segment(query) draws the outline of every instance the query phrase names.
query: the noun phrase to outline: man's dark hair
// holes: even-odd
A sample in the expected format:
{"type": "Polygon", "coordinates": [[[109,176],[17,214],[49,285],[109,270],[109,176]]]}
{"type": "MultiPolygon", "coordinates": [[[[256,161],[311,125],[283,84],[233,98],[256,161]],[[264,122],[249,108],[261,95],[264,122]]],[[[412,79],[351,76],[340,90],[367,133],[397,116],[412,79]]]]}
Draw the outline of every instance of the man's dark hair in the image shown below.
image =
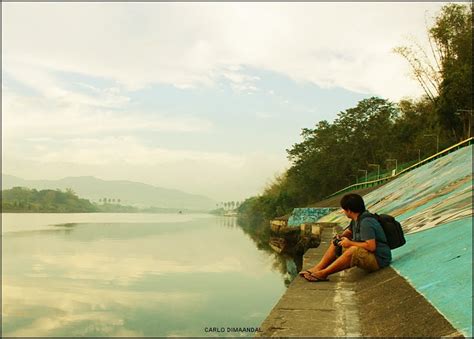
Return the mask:
{"type": "Polygon", "coordinates": [[[365,205],[363,199],[360,195],[354,193],[350,193],[343,196],[340,202],[341,207],[345,210],[349,210],[356,213],[361,213],[365,211],[366,210],[365,205]]]}

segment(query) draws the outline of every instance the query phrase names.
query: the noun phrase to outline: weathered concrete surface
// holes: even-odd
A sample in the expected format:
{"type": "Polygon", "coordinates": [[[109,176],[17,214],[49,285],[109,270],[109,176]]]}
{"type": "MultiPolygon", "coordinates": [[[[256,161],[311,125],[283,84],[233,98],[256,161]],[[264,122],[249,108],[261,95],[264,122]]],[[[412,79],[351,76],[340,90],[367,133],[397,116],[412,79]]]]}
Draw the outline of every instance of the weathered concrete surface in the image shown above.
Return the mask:
{"type": "MultiPolygon", "coordinates": [[[[405,337],[422,336],[462,336],[433,306],[408,283],[391,268],[386,268],[374,273],[368,274],[356,267],[347,271],[331,276],[329,282],[307,282],[304,278],[298,277],[291,283],[287,291],[276,305],[261,326],[262,331],[256,335],[265,337],[294,336],[330,337],[337,336],[401,336],[405,337]]],[[[304,257],[303,268],[306,269],[313,265],[320,259],[332,238],[333,229],[326,229],[322,231],[321,244],[318,248],[308,250],[304,257]]]]}
{"type": "Polygon", "coordinates": [[[393,261],[392,266],[397,273],[405,278],[413,286],[458,329],[467,337],[472,337],[473,315],[473,294],[472,283],[473,261],[472,250],[473,222],[472,218],[466,218],[448,222],[433,228],[407,235],[407,241],[406,245],[392,252],[393,261]]]}
{"type": "MultiPolygon", "coordinates": [[[[392,267],[418,291],[458,329],[466,336],[473,337],[473,266],[472,247],[473,211],[473,156],[474,146],[470,145],[437,159],[401,176],[364,196],[365,204],[371,212],[392,214],[401,222],[408,244],[392,251],[392,267]]],[[[335,212],[322,218],[317,222],[333,222],[347,224],[347,219],[343,214],[335,212]]]]}
{"type": "MultiPolygon", "coordinates": [[[[324,200],[310,204],[308,207],[334,207],[339,208],[340,206],[340,200],[344,195],[348,193],[349,192],[344,192],[346,193],[341,193],[324,200]]],[[[350,191],[350,193],[355,193],[359,194],[363,196],[369,193],[374,190],[378,189],[387,183],[384,183],[377,186],[369,187],[350,191]]]]}
{"type": "Polygon", "coordinates": [[[463,337],[462,333],[457,330],[420,294],[402,277],[391,268],[386,268],[377,272],[363,276],[355,286],[359,311],[359,321],[361,333],[365,336],[401,336],[405,337],[436,336],[456,336],[463,337]]]}
{"type": "MultiPolygon", "coordinates": [[[[284,295],[273,309],[270,314],[260,327],[262,331],[256,336],[337,336],[344,335],[347,331],[343,329],[346,322],[338,313],[338,300],[335,298],[337,289],[341,289],[340,283],[342,274],[337,274],[331,277],[331,282],[309,283],[304,279],[299,277],[295,278],[284,295]]],[[[322,256],[332,237],[332,229],[324,229],[321,235],[321,243],[319,247],[307,251],[304,257],[303,268],[306,269],[322,256]]]]}

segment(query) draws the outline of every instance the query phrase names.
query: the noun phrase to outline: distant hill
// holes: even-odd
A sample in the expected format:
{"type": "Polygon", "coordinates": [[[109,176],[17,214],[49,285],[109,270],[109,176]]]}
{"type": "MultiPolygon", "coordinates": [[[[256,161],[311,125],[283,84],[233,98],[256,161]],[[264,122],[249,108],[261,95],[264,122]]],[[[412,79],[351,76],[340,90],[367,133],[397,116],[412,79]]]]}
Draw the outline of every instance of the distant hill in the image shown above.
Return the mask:
{"type": "Polygon", "coordinates": [[[73,177],[68,177],[58,180],[27,180],[10,175],[2,174],[2,189],[9,189],[15,187],[23,187],[39,189],[59,189],[63,190],[70,188],[79,196],[90,200],[96,202],[104,198],[117,200],[120,199],[121,204],[131,205],[143,208],[147,207],[170,208],[198,210],[209,210],[215,208],[216,202],[209,198],[204,196],[191,194],[177,190],[163,188],[141,183],[129,181],[111,181],[99,179],[91,176],[73,177]]]}
{"type": "Polygon", "coordinates": [[[32,189],[21,187],[16,187],[11,189],[2,190],[2,212],[14,212],[21,213],[30,212],[37,213],[41,212],[54,213],[81,213],[100,212],[99,207],[93,204],[87,199],[81,199],[70,190],[63,192],[59,190],[49,190],[51,189],[41,190],[32,189]]]}

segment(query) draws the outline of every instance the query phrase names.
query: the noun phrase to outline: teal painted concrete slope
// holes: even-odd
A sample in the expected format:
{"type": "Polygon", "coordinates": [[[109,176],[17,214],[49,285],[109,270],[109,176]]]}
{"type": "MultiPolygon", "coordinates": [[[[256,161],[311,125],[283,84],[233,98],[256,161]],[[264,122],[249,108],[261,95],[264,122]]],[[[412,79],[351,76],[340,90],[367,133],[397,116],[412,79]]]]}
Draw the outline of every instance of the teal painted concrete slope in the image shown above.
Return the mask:
{"type": "MultiPolygon", "coordinates": [[[[473,146],[470,145],[405,174],[393,181],[375,190],[364,196],[367,208],[372,212],[381,213],[389,213],[397,217],[397,220],[401,221],[405,233],[412,233],[447,223],[448,222],[472,216],[472,158],[473,146]]],[[[349,223],[344,215],[338,211],[321,218],[320,222],[328,222],[349,223]]]]}
{"type": "Polygon", "coordinates": [[[322,217],[335,210],[332,208],[295,208],[292,213],[288,220],[288,226],[293,227],[298,227],[304,223],[310,223],[318,221],[322,217]]]}
{"type": "MultiPolygon", "coordinates": [[[[400,221],[405,232],[407,240],[407,245],[393,251],[393,261],[392,266],[435,306],[453,325],[467,336],[472,336],[472,264],[472,218],[473,214],[472,203],[472,159],[473,145],[463,148],[405,174],[364,196],[367,207],[371,212],[392,214],[400,221]]],[[[349,222],[341,212],[335,212],[321,218],[320,222],[337,222],[345,226],[349,222]]]]}
{"type": "Polygon", "coordinates": [[[393,258],[392,267],[403,276],[422,294],[450,321],[453,326],[462,332],[465,336],[472,337],[473,333],[472,324],[472,299],[473,295],[472,284],[472,218],[465,218],[436,227],[428,230],[407,235],[407,243],[402,247],[393,251],[393,258]]]}

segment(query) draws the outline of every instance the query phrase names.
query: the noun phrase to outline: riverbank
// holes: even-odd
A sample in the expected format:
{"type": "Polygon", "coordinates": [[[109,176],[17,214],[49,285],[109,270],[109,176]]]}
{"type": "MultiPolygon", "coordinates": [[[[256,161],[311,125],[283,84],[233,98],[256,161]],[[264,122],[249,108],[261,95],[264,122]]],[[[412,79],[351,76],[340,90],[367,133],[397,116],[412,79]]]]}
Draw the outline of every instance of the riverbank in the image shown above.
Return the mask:
{"type": "MultiPolygon", "coordinates": [[[[392,262],[390,267],[371,274],[365,274],[356,268],[331,277],[331,282],[308,283],[298,276],[286,294],[275,307],[266,325],[262,327],[264,335],[311,335],[335,336],[350,335],[379,336],[461,336],[472,337],[473,332],[472,317],[473,313],[472,300],[472,216],[472,145],[467,145],[421,166],[365,195],[364,200],[368,209],[373,212],[391,214],[401,222],[407,241],[405,245],[392,251],[392,262]],[[313,296],[304,295],[304,290],[322,290],[313,296]],[[284,313],[294,314],[299,309],[299,315],[294,321],[284,313]],[[355,318],[359,319],[358,326],[354,325],[355,318]],[[307,328],[305,334],[299,328],[307,328]],[[333,319],[343,319],[335,323],[333,319]]],[[[317,224],[332,223],[347,225],[347,217],[335,211],[317,220],[317,224]]],[[[307,251],[306,258],[314,251],[323,251],[327,246],[322,243],[318,249],[307,251]]],[[[318,258],[304,260],[304,266],[316,263],[318,258]]]]}
{"type": "MultiPolygon", "coordinates": [[[[285,293],[262,324],[258,337],[303,336],[323,337],[344,336],[398,336],[407,337],[430,336],[434,337],[447,336],[463,336],[462,332],[457,329],[421,294],[403,277],[389,267],[370,274],[355,268],[331,276],[329,282],[311,283],[300,277],[295,278],[285,293]]],[[[304,269],[311,267],[322,257],[331,240],[333,232],[333,228],[322,230],[321,245],[317,248],[308,250],[304,255],[303,264],[304,269]]]]}

